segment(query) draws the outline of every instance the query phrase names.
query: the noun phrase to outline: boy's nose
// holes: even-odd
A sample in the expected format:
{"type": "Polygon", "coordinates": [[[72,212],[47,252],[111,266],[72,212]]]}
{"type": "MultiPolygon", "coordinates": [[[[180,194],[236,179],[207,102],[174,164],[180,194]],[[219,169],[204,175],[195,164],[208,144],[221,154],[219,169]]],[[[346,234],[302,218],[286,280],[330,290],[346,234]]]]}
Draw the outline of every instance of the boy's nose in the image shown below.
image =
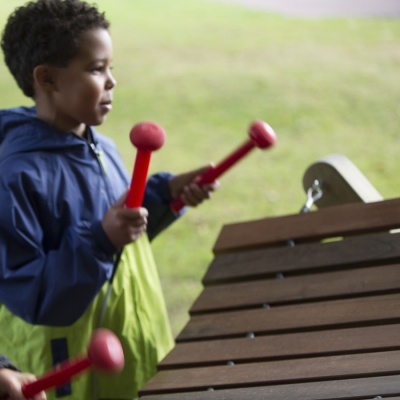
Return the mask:
{"type": "Polygon", "coordinates": [[[110,72],[106,83],[106,89],[109,90],[113,89],[116,86],[116,82],[117,83],[115,79],[111,73],[110,72]]]}

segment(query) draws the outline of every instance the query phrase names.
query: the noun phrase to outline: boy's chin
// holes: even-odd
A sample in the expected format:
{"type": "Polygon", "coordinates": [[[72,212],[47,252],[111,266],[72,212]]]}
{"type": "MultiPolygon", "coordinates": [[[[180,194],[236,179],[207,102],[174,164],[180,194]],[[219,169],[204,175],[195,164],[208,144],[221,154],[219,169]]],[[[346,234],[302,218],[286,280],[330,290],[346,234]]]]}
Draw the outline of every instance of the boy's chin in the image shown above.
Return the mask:
{"type": "Polygon", "coordinates": [[[95,126],[99,126],[101,125],[106,121],[108,113],[107,115],[100,116],[94,120],[90,123],[87,125],[95,126]]]}

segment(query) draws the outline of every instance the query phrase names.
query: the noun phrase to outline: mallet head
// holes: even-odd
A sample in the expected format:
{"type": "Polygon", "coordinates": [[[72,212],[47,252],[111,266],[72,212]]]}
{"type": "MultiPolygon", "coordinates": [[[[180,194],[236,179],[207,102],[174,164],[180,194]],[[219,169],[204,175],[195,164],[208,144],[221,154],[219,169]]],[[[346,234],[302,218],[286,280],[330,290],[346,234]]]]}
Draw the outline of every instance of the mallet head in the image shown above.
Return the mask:
{"type": "Polygon", "coordinates": [[[258,147],[262,149],[268,148],[276,143],[277,139],[276,135],[272,127],[265,122],[260,120],[256,120],[250,124],[248,133],[253,143],[258,147]]]}
{"type": "Polygon", "coordinates": [[[112,332],[106,329],[97,329],[93,334],[88,349],[88,358],[94,367],[104,371],[113,373],[121,371],[124,365],[124,356],[121,344],[117,336],[112,332]]]}
{"type": "Polygon", "coordinates": [[[130,134],[130,139],[132,144],[140,150],[149,151],[153,151],[157,150],[162,147],[165,141],[166,136],[165,132],[163,128],[157,124],[152,122],[142,122],[137,124],[131,129],[130,134]]]}

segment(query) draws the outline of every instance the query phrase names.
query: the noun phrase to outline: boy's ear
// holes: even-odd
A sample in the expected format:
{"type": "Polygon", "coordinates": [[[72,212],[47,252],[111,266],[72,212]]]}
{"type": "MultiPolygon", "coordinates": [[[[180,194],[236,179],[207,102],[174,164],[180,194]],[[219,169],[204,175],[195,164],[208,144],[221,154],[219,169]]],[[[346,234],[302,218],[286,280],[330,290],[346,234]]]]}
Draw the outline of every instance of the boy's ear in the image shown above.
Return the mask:
{"type": "Polygon", "coordinates": [[[54,91],[56,88],[55,81],[56,83],[55,74],[55,70],[52,66],[46,65],[39,65],[34,68],[33,74],[34,82],[36,87],[41,89],[45,91],[54,91]]]}

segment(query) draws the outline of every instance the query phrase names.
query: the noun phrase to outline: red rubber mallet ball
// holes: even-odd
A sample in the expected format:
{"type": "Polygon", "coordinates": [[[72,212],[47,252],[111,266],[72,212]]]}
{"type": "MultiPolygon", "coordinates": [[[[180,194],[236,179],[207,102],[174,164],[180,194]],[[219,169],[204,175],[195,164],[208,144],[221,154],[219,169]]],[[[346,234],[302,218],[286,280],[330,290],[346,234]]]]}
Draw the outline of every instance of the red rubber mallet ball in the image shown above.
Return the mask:
{"type": "MultiPolygon", "coordinates": [[[[260,120],[256,120],[250,124],[248,132],[250,138],[214,167],[211,167],[205,172],[196,178],[195,181],[200,186],[211,183],[215,180],[241,159],[251,150],[255,147],[266,149],[275,144],[277,140],[275,132],[268,124],[260,120]]],[[[178,213],[185,205],[181,198],[177,196],[170,204],[170,208],[174,213],[178,213]]]]}
{"type": "Polygon", "coordinates": [[[88,349],[88,358],[96,368],[105,372],[116,373],[121,371],[124,365],[124,356],[121,344],[117,336],[112,332],[104,328],[102,329],[97,329],[92,336],[88,349]]]}
{"type": "Polygon", "coordinates": [[[162,127],[152,122],[141,122],[133,127],[130,132],[130,138],[131,142],[137,149],[137,153],[134,166],[130,188],[126,202],[126,206],[130,208],[137,208],[141,206],[143,199],[146,183],[148,170],[151,156],[151,152],[157,150],[163,146],[166,136],[162,127]]]}
{"type": "Polygon", "coordinates": [[[98,329],[93,333],[88,349],[87,356],[83,356],[75,359],[66,361],[57,366],[56,369],[44,375],[36,381],[26,385],[21,389],[26,398],[31,398],[42,391],[59,386],[69,381],[71,377],[82,372],[89,367],[93,367],[104,372],[111,373],[116,373],[122,370],[124,363],[124,356],[121,344],[117,336],[112,332],[106,329],[98,329]]]}
{"type": "Polygon", "coordinates": [[[250,139],[254,144],[257,148],[265,149],[275,144],[277,140],[276,135],[272,127],[265,122],[260,120],[255,120],[250,126],[248,132],[250,139]]]}

